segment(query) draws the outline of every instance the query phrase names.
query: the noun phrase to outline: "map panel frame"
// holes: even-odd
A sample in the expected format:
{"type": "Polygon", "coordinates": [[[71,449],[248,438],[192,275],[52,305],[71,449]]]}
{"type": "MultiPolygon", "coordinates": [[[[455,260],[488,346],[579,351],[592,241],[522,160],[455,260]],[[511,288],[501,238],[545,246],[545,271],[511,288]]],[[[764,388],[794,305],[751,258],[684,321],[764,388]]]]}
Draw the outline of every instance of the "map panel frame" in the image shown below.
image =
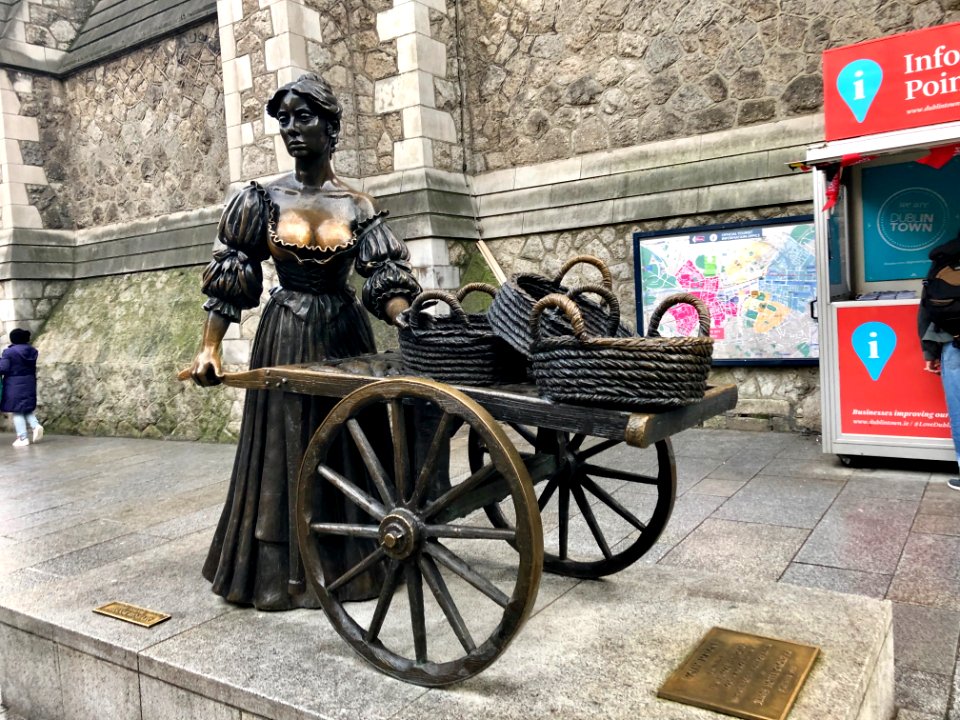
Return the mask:
{"type": "MultiPolygon", "coordinates": [[[[715,340],[713,365],[817,365],[819,361],[819,327],[811,309],[817,297],[816,243],[813,214],[770,219],[677,228],[633,233],[636,308],[638,332],[642,335],[652,312],[664,297],[677,292],[688,292],[701,298],[712,312],[711,334],[715,340]]],[[[688,305],[669,310],[660,325],[665,335],[692,335],[695,331],[696,316],[688,305]]]]}

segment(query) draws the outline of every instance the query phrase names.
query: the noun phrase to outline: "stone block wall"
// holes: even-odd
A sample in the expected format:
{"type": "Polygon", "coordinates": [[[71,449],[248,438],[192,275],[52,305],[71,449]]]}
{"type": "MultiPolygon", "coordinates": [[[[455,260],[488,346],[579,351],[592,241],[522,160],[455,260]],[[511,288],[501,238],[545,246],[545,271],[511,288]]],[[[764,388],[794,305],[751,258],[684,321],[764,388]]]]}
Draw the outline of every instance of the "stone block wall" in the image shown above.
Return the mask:
{"type": "Polygon", "coordinates": [[[839,0],[826,6],[818,0],[750,0],[733,4],[714,0],[667,0],[653,4],[624,0],[584,0],[580,2],[555,2],[551,0],[467,0],[463,6],[470,169],[478,173],[674,137],[686,137],[820,112],[822,103],[821,54],[825,49],[960,19],[960,10],[954,1],[890,2],[839,0]]]}
{"type": "Polygon", "coordinates": [[[40,76],[17,92],[21,115],[36,119],[40,131],[37,143],[20,143],[25,162],[43,168],[48,185],[27,185],[28,194],[42,216],[44,228],[86,228],[164,215],[222,203],[228,180],[228,171],[219,42],[214,23],[206,24],[73,75],[62,81],[40,76]]]}

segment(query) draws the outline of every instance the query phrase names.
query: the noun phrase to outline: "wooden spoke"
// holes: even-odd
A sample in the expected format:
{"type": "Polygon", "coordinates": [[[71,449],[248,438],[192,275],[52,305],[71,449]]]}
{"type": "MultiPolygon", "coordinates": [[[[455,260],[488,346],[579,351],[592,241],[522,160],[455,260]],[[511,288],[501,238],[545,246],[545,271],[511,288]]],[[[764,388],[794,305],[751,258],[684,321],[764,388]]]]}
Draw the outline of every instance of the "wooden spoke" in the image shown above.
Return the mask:
{"type": "Polygon", "coordinates": [[[500,540],[510,542],[516,541],[516,532],[513,528],[508,529],[443,524],[443,525],[425,525],[423,531],[428,537],[491,540],[500,540]]]}
{"type": "Polygon", "coordinates": [[[542,492],[538,501],[538,506],[541,513],[548,503],[559,484],[559,473],[554,473],[549,479],[547,484],[542,492]]]}
{"type": "Polygon", "coordinates": [[[346,584],[354,578],[372,567],[386,556],[386,552],[382,547],[378,547],[376,550],[351,568],[327,587],[327,592],[332,592],[346,584]]]}
{"type": "Polygon", "coordinates": [[[355,504],[377,520],[382,520],[387,513],[383,506],[351,482],[328,466],[320,464],[318,468],[318,473],[335,486],[355,504]]]}
{"type": "MultiPolygon", "coordinates": [[[[357,378],[360,384],[332,407],[304,449],[291,518],[303,561],[303,573],[335,631],[367,662],[393,678],[426,687],[441,687],[474,676],[499,658],[533,611],[544,563],[542,527],[531,473],[513,444],[527,444],[495,420],[480,403],[450,385],[415,377],[357,378]],[[461,426],[468,430],[469,478],[452,486],[442,476],[452,436],[461,426]],[[456,543],[469,547],[511,549],[506,564],[489,570],[479,561],[470,563],[456,543]],[[509,523],[487,525],[478,509],[508,504],[511,509],[509,523]],[[331,540],[359,543],[355,549],[345,548],[349,559],[330,572],[331,540]],[[369,602],[350,602],[371,576],[385,576],[369,602]],[[346,506],[347,515],[314,512],[329,501],[346,506]],[[337,466],[344,449],[361,458],[348,470],[337,466]],[[373,414],[390,421],[382,433],[367,422],[373,414]],[[436,604],[444,614],[427,615],[436,604]]],[[[559,463],[533,446],[531,462],[543,483],[559,463]]],[[[542,435],[540,428],[524,429],[542,435]]]]}
{"type": "Polygon", "coordinates": [[[450,625],[467,654],[476,650],[476,645],[458,609],[434,560],[428,556],[422,554],[419,558],[419,564],[422,575],[444,613],[450,625]]]}
{"type": "Polygon", "coordinates": [[[571,489],[576,502],[597,544],[606,559],[611,559],[613,555],[607,542],[603,535],[592,509],[582,489],[579,484],[573,483],[571,489]]]}
{"type": "Polygon", "coordinates": [[[339,535],[377,539],[379,536],[379,526],[351,524],[331,523],[310,523],[310,529],[319,534],[339,535]]]}
{"type": "Polygon", "coordinates": [[[395,399],[389,402],[389,413],[393,445],[394,467],[394,478],[401,503],[408,497],[409,485],[409,449],[407,433],[406,414],[401,400],[395,399]]]}
{"type": "Polygon", "coordinates": [[[426,493],[430,481],[436,470],[439,457],[445,444],[449,442],[450,430],[453,423],[453,417],[448,413],[444,412],[439,422],[431,443],[427,456],[424,461],[416,481],[409,505],[414,508],[418,507],[426,493]]]}
{"type": "Polygon", "coordinates": [[[635,528],[641,531],[646,530],[647,525],[641,521],[626,509],[623,505],[604,489],[587,476],[581,477],[581,485],[613,511],[629,523],[635,528]]]}
{"type": "Polygon", "coordinates": [[[486,578],[482,576],[457,555],[436,541],[431,541],[424,544],[425,551],[438,561],[488,597],[502,607],[506,607],[510,603],[510,598],[486,578]]]}
{"type": "Polygon", "coordinates": [[[382,586],[375,611],[368,628],[364,635],[365,641],[369,643],[377,639],[399,583],[401,564],[397,561],[391,559],[386,577],[382,586]]]}
{"type": "Polygon", "coordinates": [[[559,501],[559,558],[566,559],[568,555],[569,515],[570,484],[565,481],[560,489],[559,501]]]}
{"type": "Polygon", "coordinates": [[[384,503],[393,506],[396,502],[386,472],[381,463],[369,440],[356,419],[349,419],[346,424],[349,431],[357,447],[371,477],[384,503]]]}
{"type": "Polygon", "coordinates": [[[536,445],[536,434],[528,428],[517,423],[509,423],[509,426],[521,436],[526,442],[532,446],[536,445]]]}
{"type": "Polygon", "coordinates": [[[578,453],[578,460],[582,462],[612,447],[622,444],[622,440],[616,439],[607,439],[596,444],[578,453]]]}
{"type": "Polygon", "coordinates": [[[490,474],[487,468],[480,468],[461,483],[455,485],[438,498],[432,502],[422,511],[421,515],[424,520],[429,519],[453,503],[473,490],[482,482],[488,479],[490,474]]]}
{"type": "Polygon", "coordinates": [[[578,433],[571,439],[567,446],[567,450],[576,453],[579,449],[586,438],[586,434],[578,433]]]}
{"type": "Polygon", "coordinates": [[[422,579],[419,567],[409,562],[405,567],[405,571],[411,617],[411,624],[414,642],[416,659],[419,664],[427,661],[427,638],[425,620],[422,579]]]}
{"type": "Polygon", "coordinates": [[[656,485],[660,482],[658,478],[595,465],[584,463],[581,467],[582,471],[591,475],[612,479],[635,483],[656,485]]]}

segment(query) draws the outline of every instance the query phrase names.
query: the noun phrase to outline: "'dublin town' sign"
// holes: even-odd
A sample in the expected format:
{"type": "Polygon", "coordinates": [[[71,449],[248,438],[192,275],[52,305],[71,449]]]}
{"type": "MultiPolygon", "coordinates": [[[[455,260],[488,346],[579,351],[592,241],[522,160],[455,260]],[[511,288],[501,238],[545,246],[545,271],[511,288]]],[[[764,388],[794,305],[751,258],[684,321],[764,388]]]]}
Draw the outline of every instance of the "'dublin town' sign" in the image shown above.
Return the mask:
{"type": "Polygon", "coordinates": [[[713,627],[658,691],[658,697],[723,713],[748,720],[785,720],[820,650],[815,647],[713,627]]]}
{"type": "Polygon", "coordinates": [[[951,23],[829,50],[823,53],[825,140],[834,140],[960,120],[960,23],[951,23]]]}

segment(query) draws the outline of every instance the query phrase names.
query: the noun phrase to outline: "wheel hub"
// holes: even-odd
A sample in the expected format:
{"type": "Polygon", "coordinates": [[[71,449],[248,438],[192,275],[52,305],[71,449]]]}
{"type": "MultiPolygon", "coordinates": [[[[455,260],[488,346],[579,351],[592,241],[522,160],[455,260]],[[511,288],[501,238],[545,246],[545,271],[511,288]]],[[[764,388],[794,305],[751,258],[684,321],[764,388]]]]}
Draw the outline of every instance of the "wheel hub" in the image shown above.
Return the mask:
{"type": "Polygon", "coordinates": [[[381,522],[379,529],[379,542],[387,554],[394,559],[401,560],[408,558],[418,549],[421,537],[420,521],[414,514],[402,508],[398,508],[386,516],[381,522]]]}

